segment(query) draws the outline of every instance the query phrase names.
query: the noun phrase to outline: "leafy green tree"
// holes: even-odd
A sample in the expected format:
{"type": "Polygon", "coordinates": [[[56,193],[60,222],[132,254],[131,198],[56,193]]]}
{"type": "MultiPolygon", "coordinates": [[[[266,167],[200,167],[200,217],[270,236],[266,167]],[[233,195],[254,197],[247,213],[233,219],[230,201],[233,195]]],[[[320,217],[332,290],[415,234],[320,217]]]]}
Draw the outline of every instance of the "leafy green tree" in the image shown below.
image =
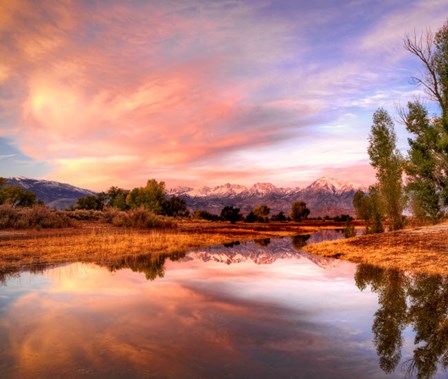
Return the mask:
{"type": "Polygon", "coordinates": [[[417,101],[409,103],[406,111],[402,111],[402,118],[407,128],[414,136],[408,141],[410,146],[408,162],[406,170],[409,180],[407,190],[411,199],[411,208],[415,216],[422,219],[428,219],[436,223],[443,215],[442,208],[448,204],[448,20],[435,35],[430,30],[418,38],[416,34],[406,37],[404,44],[405,48],[419,59],[423,66],[423,75],[419,77],[413,77],[414,82],[424,88],[432,100],[436,101],[439,106],[441,113],[440,117],[428,117],[428,113],[425,107],[417,101]]]}
{"type": "Polygon", "coordinates": [[[167,216],[174,217],[187,217],[189,216],[189,212],[187,208],[186,203],[184,199],[176,196],[172,196],[172,197],[164,202],[163,207],[163,214],[167,216]]]}
{"type": "Polygon", "coordinates": [[[260,205],[255,207],[253,212],[256,217],[257,215],[258,221],[264,222],[268,221],[269,214],[270,212],[270,208],[266,205],[260,205]]]}
{"type": "Polygon", "coordinates": [[[10,203],[14,206],[25,207],[30,207],[36,204],[36,196],[33,192],[18,186],[11,186],[4,183],[7,181],[2,181],[3,185],[0,189],[0,204],[6,203],[10,203]]]}
{"type": "Polygon", "coordinates": [[[126,204],[132,209],[143,207],[148,210],[156,214],[163,214],[164,204],[167,200],[165,194],[165,185],[164,181],[158,182],[154,179],[150,179],[145,187],[135,188],[129,193],[126,199],[126,204]]]}
{"type": "Polygon", "coordinates": [[[277,221],[282,222],[287,221],[287,218],[283,211],[278,212],[280,213],[274,215],[271,217],[271,221],[277,221]]]}
{"type": "Polygon", "coordinates": [[[393,122],[388,113],[384,109],[380,108],[373,114],[373,122],[369,139],[368,153],[370,158],[371,165],[375,168],[380,200],[384,205],[385,212],[389,220],[390,230],[402,229],[403,225],[403,211],[405,202],[402,178],[403,168],[403,160],[396,146],[396,136],[393,122]]]}
{"type": "Polygon", "coordinates": [[[102,192],[95,195],[89,195],[78,199],[77,202],[76,208],[78,209],[93,210],[100,210],[100,211],[104,209],[107,199],[106,193],[102,192]]]}
{"type": "Polygon", "coordinates": [[[383,214],[383,210],[382,203],[380,198],[379,189],[375,186],[370,186],[367,194],[360,190],[355,193],[353,203],[355,210],[357,218],[364,220],[366,227],[366,233],[379,233],[385,231],[382,224],[383,214]]]}
{"type": "Polygon", "coordinates": [[[241,221],[243,217],[240,213],[240,209],[236,207],[231,206],[227,206],[222,209],[221,214],[221,218],[226,221],[230,221],[231,224],[233,224],[237,222],[237,221],[241,221]]]}
{"type": "Polygon", "coordinates": [[[129,209],[129,207],[126,203],[126,199],[130,191],[114,186],[113,186],[106,192],[107,200],[107,204],[110,206],[118,209],[124,211],[129,209]]]}
{"type": "Polygon", "coordinates": [[[253,211],[250,211],[244,219],[244,222],[249,223],[253,223],[258,221],[258,217],[255,215],[253,211]]]}
{"type": "Polygon", "coordinates": [[[211,213],[205,210],[195,210],[193,214],[193,218],[198,219],[202,219],[210,221],[218,221],[220,220],[220,216],[211,213]]]}
{"type": "Polygon", "coordinates": [[[310,210],[306,207],[306,203],[302,201],[297,201],[299,202],[295,202],[292,204],[291,213],[291,219],[294,221],[300,221],[307,218],[310,213],[310,210]]]}
{"type": "Polygon", "coordinates": [[[435,223],[443,216],[442,206],[445,202],[443,199],[444,188],[447,188],[447,177],[445,173],[446,169],[441,158],[444,154],[439,141],[444,139],[444,132],[441,126],[440,120],[430,120],[426,108],[418,101],[413,102],[409,102],[407,110],[402,113],[402,118],[408,131],[413,134],[413,138],[408,139],[409,147],[408,158],[405,167],[405,171],[408,176],[408,183],[406,187],[407,192],[411,200],[411,208],[414,214],[417,218],[430,220],[435,223]]]}

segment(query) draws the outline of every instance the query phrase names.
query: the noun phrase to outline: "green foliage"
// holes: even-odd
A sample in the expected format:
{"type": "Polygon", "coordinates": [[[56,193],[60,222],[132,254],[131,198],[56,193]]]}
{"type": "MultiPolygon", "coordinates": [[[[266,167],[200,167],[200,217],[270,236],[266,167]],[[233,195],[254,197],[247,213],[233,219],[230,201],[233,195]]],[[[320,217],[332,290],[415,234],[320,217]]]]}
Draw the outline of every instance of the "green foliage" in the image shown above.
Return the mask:
{"type": "Polygon", "coordinates": [[[408,130],[413,136],[409,141],[410,149],[406,170],[409,180],[407,191],[411,201],[411,208],[416,218],[438,222],[444,215],[442,211],[444,206],[448,205],[448,20],[434,36],[429,30],[423,37],[407,37],[404,42],[405,48],[419,59],[424,69],[424,75],[420,77],[413,77],[414,81],[425,89],[431,99],[437,102],[441,111],[441,117],[428,117],[427,109],[417,101],[409,103],[406,111],[402,111],[402,118],[408,130]]]}
{"type": "Polygon", "coordinates": [[[369,143],[368,152],[371,164],[375,169],[378,182],[378,196],[379,202],[382,202],[385,212],[389,219],[390,230],[395,230],[403,228],[403,219],[402,215],[404,207],[404,193],[402,180],[403,164],[403,160],[396,146],[396,137],[392,120],[386,111],[380,108],[373,114],[373,123],[369,137],[369,143]]]}
{"type": "Polygon", "coordinates": [[[354,218],[347,214],[342,214],[334,217],[334,221],[339,222],[350,222],[354,218]]]}
{"type": "Polygon", "coordinates": [[[249,212],[249,214],[244,218],[244,222],[249,223],[253,223],[258,221],[258,217],[255,215],[253,211],[249,212]]]}
{"type": "Polygon", "coordinates": [[[8,203],[14,206],[25,207],[30,207],[36,204],[36,195],[31,191],[26,190],[22,187],[16,186],[11,186],[6,183],[8,183],[7,179],[0,177],[0,204],[8,203]]]}
{"type": "Polygon", "coordinates": [[[385,231],[382,224],[383,214],[382,201],[381,201],[379,189],[375,185],[368,188],[370,193],[366,194],[364,192],[359,190],[355,193],[353,203],[358,220],[359,219],[365,220],[366,228],[366,233],[377,233],[385,231]]]}
{"type": "Polygon", "coordinates": [[[176,196],[173,196],[167,200],[163,203],[163,214],[167,216],[174,217],[187,217],[189,216],[189,212],[187,208],[185,200],[181,198],[176,196]]]}
{"type": "Polygon", "coordinates": [[[310,213],[310,210],[306,207],[306,203],[302,201],[298,201],[300,202],[295,202],[292,204],[291,213],[291,219],[294,221],[300,221],[307,218],[310,213]]]}
{"type": "Polygon", "coordinates": [[[77,202],[76,209],[91,210],[97,210],[99,211],[104,209],[107,198],[105,192],[104,194],[103,192],[95,195],[89,195],[78,199],[77,202]]]}
{"type": "Polygon", "coordinates": [[[220,216],[211,213],[205,210],[195,210],[193,214],[193,218],[198,219],[202,219],[210,221],[218,221],[220,220],[220,216]]]}
{"type": "Polygon", "coordinates": [[[283,222],[288,220],[287,219],[287,218],[283,211],[282,211],[277,214],[276,214],[271,217],[271,221],[283,222]]]}
{"type": "Polygon", "coordinates": [[[228,221],[232,224],[236,223],[237,221],[241,221],[243,217],[240,213],[240,209],[232,206],[227,206],[222,209],[222,210],[220,215],[222,220],[227,221],[228,221]]]}
{"type": "Polygon", "coordinates": [[[163,214],[164,206],[165,201],[166,203],[165,188],[165,182],[158,182],[154,179],[150,179],[147,183],[146,187],[134,188],[128,195],[126,199],[126,204],[132,209],[143,207],[148,210],[156,214],[163,214]]]}
{"type": "Polygon", "coordinates": [[[409,138],[408,141],[410,147],[405,171],[408,176],[408,183],[406,189],[411,201],[411,209],[417,218],[423,220],[429,220],[435,223],[439,221],[443,215],[443,205],[447,205],[445,190],[448,186],[448,180],[447,173],[448,165],[446,152],[446,147],[443,141],[446,139],[446,133],[442,127],[440,120],[436,119],[431,120],[425,107],[418,101],[408,103],[407,111],[403,117],[407,130],[413,134],[413,138],[409,138]]]}
{"type": "Polygon", "coordinates": [[[253,212],[256,217],[257,215],[258,221],[262,222],[266,222],[268,221],[268,217],[270,212],[270,208],[266,205],[259,205],[255,207],[253,212]]]}
{"type": "Polygon", "coordinates": [[[128,190],[113,186],[106,192],[107,201],[107,205],[118,209],[124,211],[129,209],[129,207],[126,203],[126,199],[130,191],[128,190]]]}

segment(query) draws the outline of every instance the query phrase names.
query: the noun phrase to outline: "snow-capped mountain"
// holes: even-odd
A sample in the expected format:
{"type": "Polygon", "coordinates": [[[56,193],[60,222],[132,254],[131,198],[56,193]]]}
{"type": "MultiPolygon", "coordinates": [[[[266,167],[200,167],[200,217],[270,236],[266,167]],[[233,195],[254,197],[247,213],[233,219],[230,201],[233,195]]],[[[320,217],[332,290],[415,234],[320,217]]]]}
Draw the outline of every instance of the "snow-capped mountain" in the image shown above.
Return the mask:
{"type": "MultiPolygon", "coordinates": [[[[223,185],[213,187],[205,186],[198,188],[182,186],[167,190],[167,194],[179,196],[185,199],[188,207],[192,210],[205,210],[217,214],[227,205],[239,207],[243,214],[247,214],[257,205],[265,204],[271,208],[271,215],[282,211],[287,215],[290,211],[292,203],[296,201],[305,201],[311,212],[310,216],[315,217],[328,215],[333,216],[341,214],[355,214],[352,203],[354,194],[358,189],[365,190],[365,188],[339,179],[324,177],[315,181],[305,188],[280,188],[270,183],[257,183],[249,187],[241,185],[227,183],[223,185]]],[[[76,204],[77,199],[94,193],[95,192],[59,182],[44,180],[39,180],[21,177],[8,178],[8,184],[22,187],[35,192],[37,197],[49,206],[58,209],[62,209],[76,204]]]]}
{"type": "Polygon", "coordinates": [[[32,179],[19,176],[7,179],[9,185],[22,187],[35,193],[38,200],[42,200],[47,205],[52,208],[61,209],[69,207],[76,204],[77,199],[89,195],[94,194],[95,192],[77,187],[67,184],[54,181],[32,179]]]}
{"type": "Polygon", "coordinates": [[[271,208],[271,214],[282,211],[288,214],[294,201],[305,201],[313,217],[328,215],[333,216],[340,214],[354,214],[354,210],[352,205],[354,193],[359,189],[364,190],[363,187],[336,178],[322,177],[305,188],[280,188],[270,183],[257,183],[250,187],[229,183],[215,187],[203,187],[196,189],[185,187],[179,187],[169,190],[168,194],[183,197],[192,210],[200,209],[207,210],[213,213],[219,213],[223,207],[229,205],[239,207],[243,213],[249,213],[256,205],[265,204],[271,208]]]}
{"type": "Polygon", "coordinates": [[[322,177],[311,184],[305,189],[308,191],[319,191],[326,192],[334,194],[339,194],[350,191],[356,190],[361,187],[356,185],[355,184],[338,179],[329,177],[322,177]]]}

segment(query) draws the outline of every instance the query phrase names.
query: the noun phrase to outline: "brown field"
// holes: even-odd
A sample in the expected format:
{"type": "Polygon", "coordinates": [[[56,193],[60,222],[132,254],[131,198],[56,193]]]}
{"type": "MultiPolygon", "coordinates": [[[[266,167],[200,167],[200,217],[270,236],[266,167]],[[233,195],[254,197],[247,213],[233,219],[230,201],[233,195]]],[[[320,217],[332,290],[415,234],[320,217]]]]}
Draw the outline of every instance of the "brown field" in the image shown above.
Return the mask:
{"type": "Polygon", "coordinates": [[[113,264],[117,259],[148,254],[170,254],[213,245],[241,241],[307,233],[323,228],[341,227],[341,224],[328,222],[286,223],[258,223],[252,224],[240,223],[233,225],[223,222],[194,221],[178,220],[176,228],[163,230],[134,229],[118,227],[98,222],[79,222],[76,227],[60,229],[30,230],[6,230],[0,231],[0,271],[7,271],[39,265],[51,265],[72,262],[91,262],[101,264],[113,264]]]}
{"type": "MultiPolygon", "coordinates": [[[[78,222],[75,227],[60,229],[30,230],[0,230],[0,272],[15,271],[23,268],[73,262],[89,262],[105,265],[112,265],[119,260],[146,255],[158,255],[180,253],[193,249],[219,244],[290,235],[305,234],[323,229],[342,228],[344,224],[327,221],[310,221],[299,223],[238,223],[234,225],[223,222],[213,222],[197,220],[177,220],[175,228],[159,230],[116,227],[100,222],[78,222]]],[[[308,245],[302,248],[307,252],[326,257],[334,257],[360,263],[366,263],[388,268],[398,268],[406,271],[448,274],[448,222],[440,225],[409,229],[401,231],[358,237],[342,240],[308,245]]]]}
{"type": "Polygon", "coordinates": [[[302,249],[310,253],[326,257],[334,257],[358,263],[366,263],[387,268],[396,268],[410,272],[442,274],[448,275],[448,222],[437,225],[420,227],[387,233],[376,234],[335,241],[329,241],[307,245],[302,249]]]}

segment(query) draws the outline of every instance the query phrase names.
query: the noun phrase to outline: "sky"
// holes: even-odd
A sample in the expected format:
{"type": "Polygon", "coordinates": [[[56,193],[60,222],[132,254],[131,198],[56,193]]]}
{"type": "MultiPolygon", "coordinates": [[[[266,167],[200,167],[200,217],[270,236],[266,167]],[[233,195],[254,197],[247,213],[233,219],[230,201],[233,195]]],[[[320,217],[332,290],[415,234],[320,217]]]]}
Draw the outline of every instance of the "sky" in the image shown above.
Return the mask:
{"type": "MultiPolygon", "coordinates": [[[[113,185],[128,188],[144,185],[149,178],[165,181],[168,187],[183,185],[195,187],[220,185],[227,182],[248,185],[258,182],[270,182],[278,186],[303,186],[322,176],[330,176],[365,185],[375,182],[374,172],[369,165],[367,146],[373,111],[382,106],[397,120],[397,107],[416,97],[424,98],[424,91],[410,82],[410,77],[421,74],[422,68],[418,61],[403,48],[403,37],[430,29],[436,32],[448,18],[448,2],[444,0],[346,0],[280,0],[84,1],[80,0],[44,1],[0,0],[0,177],[22,176],[59,181],[94,190],[104,190],[113,185]]],[[[403,125],[396,122],[399,148],[405,153],[407,136],[403,125]]]]}

